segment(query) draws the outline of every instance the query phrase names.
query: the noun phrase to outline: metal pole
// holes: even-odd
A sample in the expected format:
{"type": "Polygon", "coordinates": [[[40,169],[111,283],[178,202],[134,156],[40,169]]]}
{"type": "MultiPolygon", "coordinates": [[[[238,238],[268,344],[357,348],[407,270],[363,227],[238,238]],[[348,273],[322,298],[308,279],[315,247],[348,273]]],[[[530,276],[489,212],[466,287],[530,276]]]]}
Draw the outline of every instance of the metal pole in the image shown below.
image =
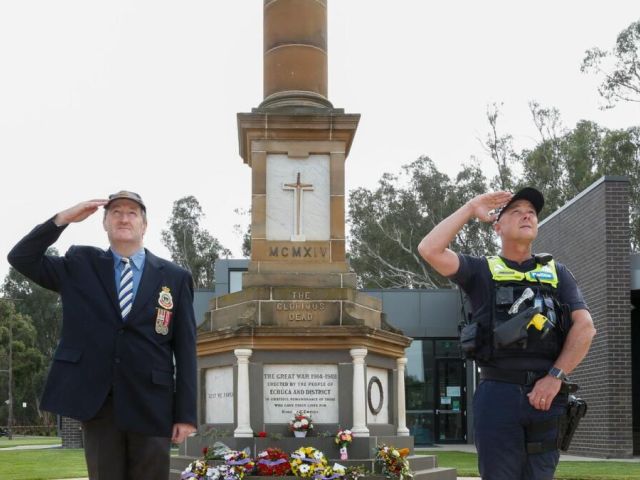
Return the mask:
{"type": "MultiPolygon", "coordinates": [[[[8,352],[8,370],[0,370],[0,372],[8,372],[8,411],[7,430],[8,438],[10,441],[13,437],[14,414],[13,405],[13,370],[12,359],[13,355],[12,348],[13,339],[12,328],[12,316],[9,314],[8,319],[9,345],[8,352]]],[[[5,298],[0,298],[0,300],[5,300],[13,302],[19,299],[5,298]]]]}
{"type": "Polygon", "coordinates": [[[12,319],[9,315],[9,348],[8,371],[8,394],[9,398],[8,419],[8,439],[12,441],[13,435],[12,429],[14,421],[13,413],[13,379],[12,356],[12,319]]]}

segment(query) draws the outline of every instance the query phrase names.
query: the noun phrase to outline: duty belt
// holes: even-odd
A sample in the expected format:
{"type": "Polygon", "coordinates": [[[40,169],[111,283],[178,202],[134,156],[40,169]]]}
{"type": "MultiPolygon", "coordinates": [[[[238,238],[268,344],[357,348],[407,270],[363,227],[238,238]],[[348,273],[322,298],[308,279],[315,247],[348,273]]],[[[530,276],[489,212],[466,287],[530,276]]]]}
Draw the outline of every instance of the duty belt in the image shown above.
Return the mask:
{"type": "Polygon", "coordinates": [[[490,367],[480,367],[480,380],[491,380],[522,385],[532,385],[539,379],[547,375],[547,371],[525,371],[509,370],[490,367]]]}
{"type": "MultiPolygon", "coordinates": [[[[480,380],[491,380],[527,386],[533,385],[538,380],[546,376],[548,372],[544,371],[522,371],[502,369],[490,367],[480,367],[480,380]]],[[[558,393],[563,394],[570,394],[575,393],[578,389],[578,385],[567,380],[564,380],[558,393]]]]}

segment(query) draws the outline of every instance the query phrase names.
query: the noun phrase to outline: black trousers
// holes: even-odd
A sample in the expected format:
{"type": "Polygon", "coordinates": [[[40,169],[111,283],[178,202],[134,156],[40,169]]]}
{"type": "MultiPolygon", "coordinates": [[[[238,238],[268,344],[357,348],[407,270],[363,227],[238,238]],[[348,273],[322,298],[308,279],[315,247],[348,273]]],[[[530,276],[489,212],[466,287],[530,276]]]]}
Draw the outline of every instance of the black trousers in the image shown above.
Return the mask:
{"type": "Polygon", "coordinates": [[[83,422],[84,447],[87,466],[90,480],[128,480],[141,479],[168,480],[169,474],[170,448],[170,437],[153,437],[131,432],[124,432],[116,427],[114,416],[112,398],[109,394],[103,406],[93,419],[83,422]]]}

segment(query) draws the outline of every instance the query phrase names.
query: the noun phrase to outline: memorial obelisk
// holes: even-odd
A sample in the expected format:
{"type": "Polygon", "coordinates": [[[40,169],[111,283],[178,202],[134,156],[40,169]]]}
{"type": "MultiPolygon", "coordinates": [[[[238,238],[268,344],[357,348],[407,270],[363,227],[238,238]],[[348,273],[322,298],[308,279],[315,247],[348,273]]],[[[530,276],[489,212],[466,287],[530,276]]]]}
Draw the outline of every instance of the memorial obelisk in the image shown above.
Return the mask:
{"type": "MultiPolygon", "coordinates": [[[[240,440],[262,430],[291,436],[286,427],[293,411],[303,408],[311,412],[318,431],[336,431],[339,426],[352,429],[356,438],[383,435],[401,437],[410,435],[405,423],[404,379],[405,349],[412,340],[385,322],[380,300],[356,291],[356,275],[351,272],[345,255],[345,163],[361,116],[333,107],[327,96],[327,3],[321,0],[268,0],[264,2],[264,101],[249,113],[238,113],[240,155],[252,171],[251,257],[248,271],[243,276],[243,291],[215,298],[197,337],[200,375],[200,414],[203,425],[227,430],[240,440]]],[[[370,455],[369,446],[362,445],[364,454],[370,455]]]]}

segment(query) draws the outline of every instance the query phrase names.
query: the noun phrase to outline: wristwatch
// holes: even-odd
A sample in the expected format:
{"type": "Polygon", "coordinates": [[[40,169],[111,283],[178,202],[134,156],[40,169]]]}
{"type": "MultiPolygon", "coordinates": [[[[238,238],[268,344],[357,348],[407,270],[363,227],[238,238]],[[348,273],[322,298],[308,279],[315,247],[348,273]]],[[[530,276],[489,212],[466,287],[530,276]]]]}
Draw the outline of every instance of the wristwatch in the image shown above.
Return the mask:
{"type": "Polygon", "coordinates": [[[565,372],[561,369],[554,366],[553,365],[548,372],[548,376],[549,375],[562,381],[566,380],[566,376],[565,372]]]}

